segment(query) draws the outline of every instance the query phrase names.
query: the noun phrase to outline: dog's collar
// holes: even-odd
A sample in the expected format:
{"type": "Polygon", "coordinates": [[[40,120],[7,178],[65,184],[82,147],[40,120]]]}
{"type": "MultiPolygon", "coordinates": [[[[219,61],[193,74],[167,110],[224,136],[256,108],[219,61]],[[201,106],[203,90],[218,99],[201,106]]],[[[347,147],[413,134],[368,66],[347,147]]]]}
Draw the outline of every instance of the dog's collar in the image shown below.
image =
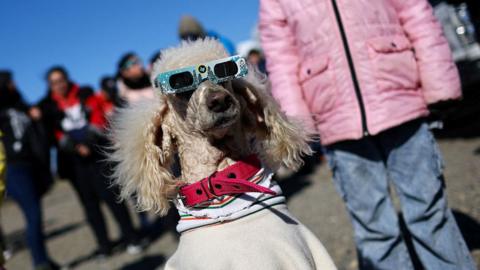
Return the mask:
{"type": "Polygon", "coordinates": [[[261,168],[261,164],[258,158],[254,155],[250,155],[244,159],[237,162],[221,171],[216,172],[209,176],[197,182],[179,187],[178,200],[186,207],[194,207],[199,206],[216,198],[226,195],[241,194],[249,192],[257,192],[273,195],[277,194],[270,189],[248,181],[248,179],[255,175],[261,168]]]}

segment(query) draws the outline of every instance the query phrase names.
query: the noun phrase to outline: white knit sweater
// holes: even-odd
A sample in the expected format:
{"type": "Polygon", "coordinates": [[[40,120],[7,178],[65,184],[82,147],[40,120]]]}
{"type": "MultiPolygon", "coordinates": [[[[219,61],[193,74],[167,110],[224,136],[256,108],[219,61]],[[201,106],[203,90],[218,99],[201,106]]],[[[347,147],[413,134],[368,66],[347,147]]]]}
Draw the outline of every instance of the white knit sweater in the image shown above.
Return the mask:
{"type": "Polygon", "coordinates": [[[270,195],[258,193],[250,193],[234,196],[226,196],[213,202],[209,207],[195,208],[188,209],[177,203],[178,210],[181,216],[177,229],[181,234],[180,240],[177,250],[166,263],[165,270],[263,270],[312,270],[317,269],[328,270],[337,269],[326,250],[316,236],[295,218],[291,214],[287,208],[279,186],[271,180],[273,174],[265,168],[249,180],[275,191],[277,195],[270,195]]]}

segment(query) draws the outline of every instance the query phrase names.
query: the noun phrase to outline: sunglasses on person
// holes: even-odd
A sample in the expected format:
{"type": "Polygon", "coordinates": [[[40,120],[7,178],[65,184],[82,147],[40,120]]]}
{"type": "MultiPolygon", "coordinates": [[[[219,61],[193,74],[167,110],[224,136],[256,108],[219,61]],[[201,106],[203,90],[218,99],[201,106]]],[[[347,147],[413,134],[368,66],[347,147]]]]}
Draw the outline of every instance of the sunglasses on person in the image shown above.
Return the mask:
{"type": "Polygon", "coordinates": [[[195,90],[203,81],[208,80],[216,84],[243,77],[248,73],[248,69],[246,61],[243,57],[237,55],[201,64],[187,67],[165,72],[160,74],[155,78],[154,83],[155,87],[160,89],[164,94],[173,94],[195,90]]]}
{"type": "Polygon", "coordinates": [[[121,68],[121,70],[126,70],[132,67],[132,66],[141,64],[141,63],[140,59],[136,58],[132,58],[125,62],[121,68]]]}

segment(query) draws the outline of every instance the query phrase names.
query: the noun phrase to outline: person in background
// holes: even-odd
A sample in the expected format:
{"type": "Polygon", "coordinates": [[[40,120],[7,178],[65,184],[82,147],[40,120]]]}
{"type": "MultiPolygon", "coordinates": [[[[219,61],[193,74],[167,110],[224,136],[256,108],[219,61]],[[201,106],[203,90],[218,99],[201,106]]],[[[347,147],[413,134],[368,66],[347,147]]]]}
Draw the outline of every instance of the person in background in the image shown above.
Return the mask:
{"type": "Polygon", "coordinates": [[[471,11],[473,11],[465,1],[459,1],[435,0],[437,1],[430,0],[434,10],[434,14],[443,27],[443,32],[448,41],[453,54],[453,59],[463,67],[465,63],[476,61],[480,59],[480,46],[477,39],[473,18],[471,15],[471,11]]]}
{"type": "MultiPolygon", "coordinates": [[[[13,77],[10,71],[0,71],[0,130],[2,134],[2,142],[5,149],[7,171],[6,172],[6,186],[7,194],[18,204],[26,219],[26,230],[27,242],[31,253],[34,269],[39,270],[44,270],[59,269],[58,265],[52,261],[47,251],[43,229],[43,222],[41,204],[41,194],[36,183],[43,181],[41,178],[43,174],[39,173],[35,165],[41,162],[36,154],[35,146],[43,142],[32,135],[36,133],[33,129],[33,122],[29,114],[29,106],[24,102],[22,97],[13,80],[13,77]]],[[[1,161],[3,166],[5,161],[1,161]]]]}
{"type": "Polygon", "coordinates": [[[160,51],[156,51],[151,57],[149,61],[148,69],[148,73],[150,74],[153,68],[154,63],[159,59],[160,59],[161,55],[161,51],[159,50],[160,51]]]}
{"type": "MultiPolygon", "coordinates": [[[[100,90],[97,95],[99,100],[102,111],[106,119],[106,122],[113,117],[116,109],[125,106],[125,101],[120,98],[118,94],[118,90],[116,86],[116,82],[114,77],[105,76],[100,79],[100,90]]],[[[140,227],[142,231],[146,231],[149,228],[150,222],[146,213],[144,212],[137,212],[140,223],[140,227]]],[[[105,170],[107,175],[110,175],[114,172],[110,169],[114,167],[110,164],[105,164],[106,166],[105,170]]]]}
{"type": "Polygon", "coordinates": [[[117,85],[119,93],[120,98],[124,99],[128,103],[135,102],[144,98],[151,99],[154,95],[154,91],[151,85],[149,75],[146,71],[143,66],[140,58],[133,52],[130,52],[123,55],[120,59],[117,66],[117,85]]]}
{"type": "Polygon", "coordinates": [[[100,202],[103,201],[107,204],[119,226],[123,241],[127,247],[127,252],[132,254],[139,253],[142,248],[140,244],[125,204],[118,203],[114,191],[109,189],[109,184],[104,174],[105,170],[102,152],[100,148],[106,140],[104,132],[106,121],[100,102],[90,87],[79,87],[70,80],[67,71],[62,67],[56,66],[48,70],[46,77],[49,88],[46,96],[39,104],[43,120],[47,121],[46,126],[53,128],[50,132],[55,138],[59,157],[66,158],[71,161],[70,165],[72,170],[70,181],[78,195],[89,224],[97,241],[99,257],[109,256],[112,251],[112,244],[109,240],[105,220],[100,208],[100,202]]]}
{"type": "Polygon", "coordinates": [[[256,68],[261,72],[264,74],[266,74],[266,64],[265,59],[261,50],[257,49],[252,49],[248,52],[247,57],[247,62],[256,68]]]}
{"type": "Polygon", "coordinates": [[[267,67],[272,85],[272,93],[288,115],[304,122],[308,128],[318,131],[326,152],[338,191],[345,202],[353,224],[360,269],[414,269],[401,231],[398,217],[389,192],[389,183],[394,187],[401,203],[402,214],[416,253],[424,269],[476,269],[475,265],[446,200],[442,158],[435,140],[423,118],[429,114],[427,105],[461,97],[461,92],[458,74],[447,42],[427,0],[377,0],[367,1],[321,0],[316,1],[260,0],[260,33],[262,45],[267,59],[267,67]]]}
{"type": "MultiPolygon", "coordinates": [[[[149,74],[144,68],[140,59],[136,54],[130,52],[122,56],[118,64],[117,76],[119,96],[124,100],[123,106],[144,99],[150,99],[154,97],[154,91],[151,85],[149,74]]],[[[147,213],[143,212],[137,212],[141,228],[144,232],[149,229],[150,223],[147,213]]],[[[160,56],[160,51],[152,56],[149,65],[149,70],[151,70],[154,61],[160,56]]]]}
{"type": "MultiPolygon", "coordinates": [[[[117,76],[117,84],[120,98],[124,100],[124,105],[128,105],[143,99],[150,99],[154,97],[154,91],[150,81],[149,75],[144,68],[140,59],[135,53],[130,52],[123,55],[118,63],[117,76]]],[[[147,231],[150,225],[146,212],[138,212],[139,219],[141,224],[142,230],[147,231]]],[[[154,54],[150,62],[149,70],[152,67],[153,63],[160,55],[159,51],[158,54],[154,54]]]]}
{"type": "Polygon", "coordinates": [[[78,92],[78,96],[81,104],[87,104],[91,99],[92,101],[92,96],[96,95],[94,89],[90,86],[86,85],[81,87],[80,87],[78,92]]]}
{"type": "Polygon", "coordinates": [[[114,113],[115,108],[119,108],[123,106],[125,101],[119,96],[116,79],[112,76],[103,76],[100,80],[100,89],[97,94],[97,98],[101,101],[102,105],[102,109],[108,120],[114,113]]]}
{"type": "Polygon", "coordinates": [[[235,45],[230,40],[225,37],[214,31],[205,31],[203,27],[199,21],[193,17],[189,15],[184,15],[180,20],[178,31],[180,40],[191,40],[193,41],[200,38],[211,37],[216,39],[220,41],[229,54],[230,55],[236,55],[236,50],[235,45]]]}
{"type": "Polygon", "coordinates": [[[467,3],[469,7],[469,11],[470,11],[475,28],[477,37],[477,42],[480,42],[480,2],[475,0],[468,0],[467,3]]]}

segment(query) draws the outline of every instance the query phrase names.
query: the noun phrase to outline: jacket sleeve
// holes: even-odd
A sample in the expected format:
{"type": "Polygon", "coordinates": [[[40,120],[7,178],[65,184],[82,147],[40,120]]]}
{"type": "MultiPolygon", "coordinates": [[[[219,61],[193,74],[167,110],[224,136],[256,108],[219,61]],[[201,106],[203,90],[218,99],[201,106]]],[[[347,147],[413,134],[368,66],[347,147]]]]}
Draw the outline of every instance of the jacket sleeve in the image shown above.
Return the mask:
{"type": "Polygon", "coordinates": [[[86,106],[90,109],[90,114],[89,121],[90,125],[92,125],[96,128],[100,130],[104,130],[106,126],[106,117],[103,110],[102,106],[101,101],[97,96],[93,95],[94,96],[89,97],[86,102],[86,106]]]}
{"type": "Polygon", "coordinates": [[[452,54],[447,41],[443,34],[443,30],[440,23],[435,18],[431,5],[425,0],[392,0],[394,4],[399,16],[403,28],[413,45],[417,60],[424,97],[427,103],[430,104],[445,100],[461,98],[461,88],[459,75],[455,64],[452,58],[452,54]]]}
{"type": "Polygon", "coordinates": [[[260,0],[260,12],[259,27],[261,43],[266,56],[267,68],[272,86],[272,94],[286,114],[303,122],[307,128],[314,130],[314,122],[304,99],[298,79],[300,61],[297,52],[295,37],[284,13],[280,5],[277,0],[260,0]]]}

